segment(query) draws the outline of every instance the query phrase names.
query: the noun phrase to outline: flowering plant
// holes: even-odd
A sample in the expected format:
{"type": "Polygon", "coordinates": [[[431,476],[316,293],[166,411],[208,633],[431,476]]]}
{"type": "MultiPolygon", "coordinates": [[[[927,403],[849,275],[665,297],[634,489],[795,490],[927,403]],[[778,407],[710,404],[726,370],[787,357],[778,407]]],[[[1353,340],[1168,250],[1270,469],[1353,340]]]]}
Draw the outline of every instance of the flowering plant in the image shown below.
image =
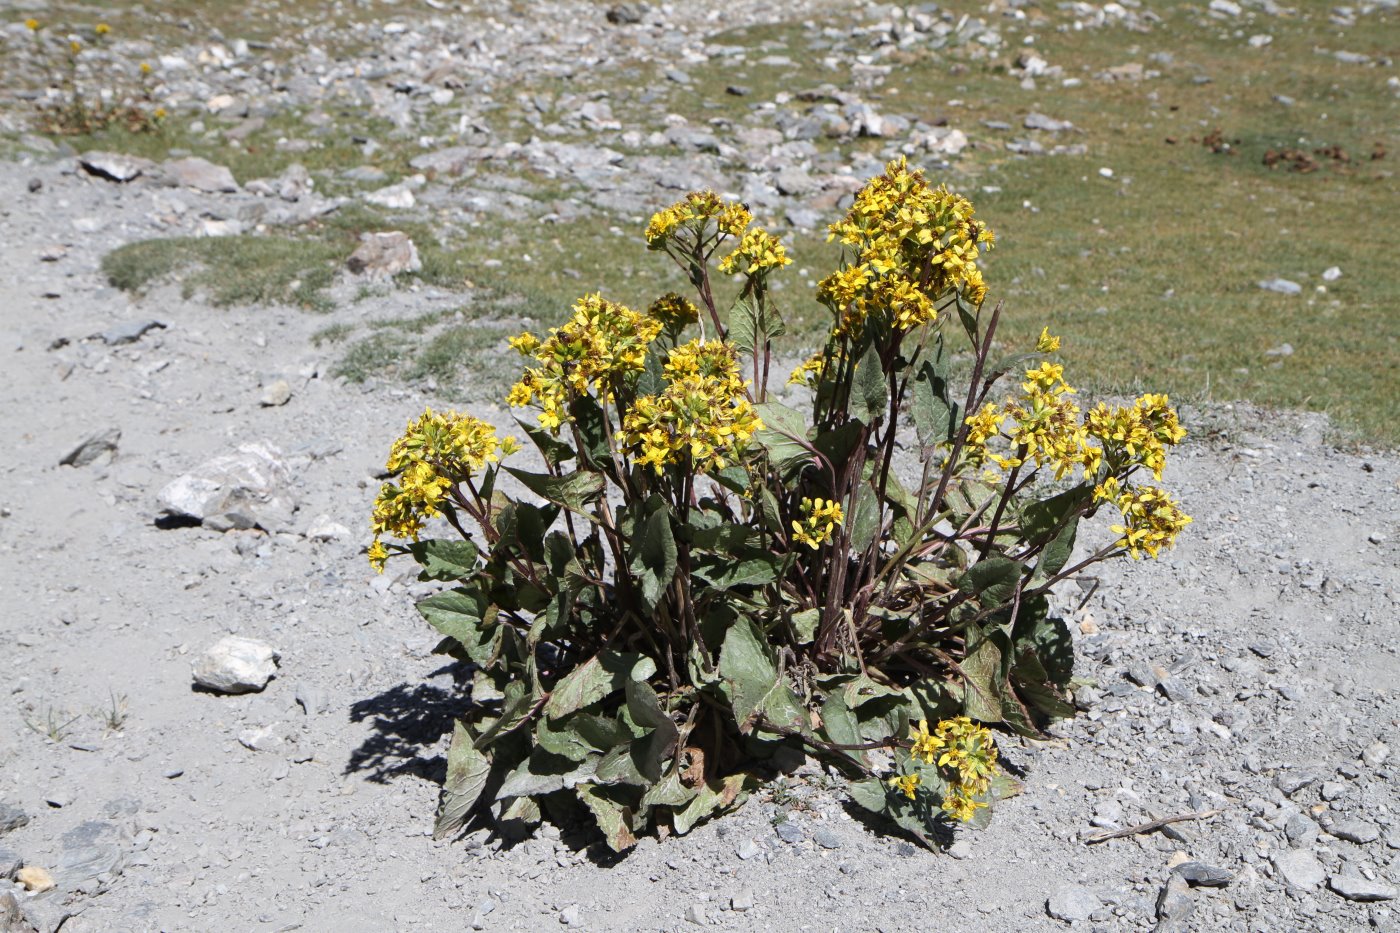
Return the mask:
{"type": "Polygon", "coordinates": [[[833,317],[826,343],[790,377],[811,402],[793,408],[769,395],[773,340],[784,331],[769,282],[790,261],[780,240],[753,225],[748,209],[702,191],[654,215],[645,239],[685,270],[699,302],[667,294],[642,313],[595,295],[581,299],[562,327],[510,341],[527,363],[508,401],[534,414],[517,420],[544,463],[540,472],[500,464],[519,445],[470,415],[424,413],[394,445],[373,519],[372,563],[410,554],[426,579],[455,584],[418,605],[444,639],[440,650],[473,665],[472,708],[452,737],[438,833],[453,833],[481,803],[499,821],[539,822],[542,803],[572,797],[589,809],[614,850],[629,848],[641,830],[681,833],[746,796],[763,761],[784,745],[802,747],[852,777],[851,796],[925,842],[939,821],[982,823],[1016,784],[1001,772],[990,727],[1035,736],[1048,718],[1068,716],[1072,647],[1064,622],[1049,615],[1047,590],[1096,560],[1158,553],[1189,521],[1168,494],[1138,478],[1161,475],[1166,451],[1184,435],[1164,395],[1082,412],[1053,355],[1059,341],[1044,331],[1033,354],[990,362],[1000,306],[987,310],[979,259],[994,237],[966,202],[898,161],[858,193],[846,218],[829,229],[843,256],[816,293],[833,317]],[[1105,507],[1120,516],[1114,543],[1070,563],[1079,519],[1105,507]],[[726,316],[716,301],[712,265],[736,279],[737,297],[726,316]],[[971,363],[965,391],[953,392],[952,356],[962,344],[971,363]],[[427,521],[441,519],[458,537],[424,538],[427,521]],[[1020,387],[993,399],[999,379],[1019,369],[1020,387]]]}
{"type": "MultiPolygon", "coordinates": [[[[83,61],[90,51],[79,32],[56,35],[38,20],[31,17],[23,22],[45,71],[46,92],[39,105],[38,124],[43,132],[55,135],[86,135],[118,125],[133,133],[156,132],[167,115],[165,109],[155,104],[152,66],[142,61],[134,81],[129,79],[127,66],[107,61],[84,68],[83,61]],[[100,93],[87,85],[100,84],[107,90],[100,93]],[[101,81],[96,77],[100,67],[101,81]]],[[[102,50],[109,46],[112,29],[106,22],[100,22],[87,31],[93,50],[102,50]]]]}

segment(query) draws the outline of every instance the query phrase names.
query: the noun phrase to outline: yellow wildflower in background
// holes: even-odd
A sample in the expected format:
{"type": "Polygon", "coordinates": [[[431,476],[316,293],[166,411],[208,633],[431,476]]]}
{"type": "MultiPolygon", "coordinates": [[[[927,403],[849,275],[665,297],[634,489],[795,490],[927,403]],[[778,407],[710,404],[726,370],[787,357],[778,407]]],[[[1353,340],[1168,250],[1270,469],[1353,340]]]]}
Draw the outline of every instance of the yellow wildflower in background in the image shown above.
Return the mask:
{"type": "Polygon", "coordinates": [[[920,783],[920,776],[916,773],[905,775],[896,775],[886,780],[887,784],[901,792],[910,800],[916,799],[916,790],[920,783]]]}
{"type": "Polygon", "coordinates": [[[726,274],[761,274],[790,264],[791,260],[786,254],[785,248],[779,239],[761,228],[755,228],[746,232],[737,247],[720,261],[719,269],[726,274]]]}
{"type": "Polygon", "coordinates": [[[1036,351],[1042,353],[1048,353],[1060,350],[1061,341],[1059,337],[1050,335],[1047,327],[1044,327],[1036,345],[1036,351]]]}
{"type": "Polygon", "coordinates": [[[384,535],[402,539],[417,540],[427,520],[442,515],[444,503],[458,484],[485,469],[487,465],[520,449],[514,437],[498,438],[494,427],[474,417],[453,412],[437,413],[428,408],[420,417],[409,423],[405,431],[392,445],[385,468],[398,479],[384,483],[374,504],[371,520],[374,539],[368,552],[371,565],[381,572],[388,553],[381,540],[384,535]]]}
{"type": "Polygon", "coordinates": [[[24,24],[27,29],[32,32],[36,32],[42,27],[38,19],[30,18],[25,20],[24,24]]]}
{"type": "Polygon", "coordinates": [[[792,521],[793,538],[796,543],[804,544],[815,550],[822,545],[830,542],[835,529],[843,524],[844,517],[841,505],[833,500],[803,498],[800,507],[804,519],[792,521]]]}
{"type": "Polygon", "coordinates": [[[98,23],[95,28],[96,35],[100,36],[104,36],[111,32],[110,27],[107,23],[98,23]]]}
{"type": "Polygon", "coordinates": [[[698,308],[690,301],[684,297],[674,293],[668,293],[651,304],[647,313],[668,329],[678,331],[687,325],[698,321],[699,315],[698,308]]]}
{"type": "Polygon", "coordinates": [[[651,466],[659,476],[667,465],[688,461],[697,473],[721,470],[735,461],[762,424],[747,394],[748,384],[740,378],[734,347],[722,342],[693,340],[671,350],[664,368],[667,385],[662,393],[639,396],[625,414],[618,438],[625,452],[634,457],[637,466],[651,466]]]}

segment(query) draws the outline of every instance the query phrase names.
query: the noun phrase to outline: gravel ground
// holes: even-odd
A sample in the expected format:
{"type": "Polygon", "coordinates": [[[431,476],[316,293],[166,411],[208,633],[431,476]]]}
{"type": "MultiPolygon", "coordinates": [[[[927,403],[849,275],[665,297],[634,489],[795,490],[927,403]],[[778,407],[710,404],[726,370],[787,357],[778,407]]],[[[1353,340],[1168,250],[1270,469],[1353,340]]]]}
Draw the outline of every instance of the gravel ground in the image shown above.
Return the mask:
{"type": "MultiPolygon", "coordinates": [[[[136,300],[106,285],[98,263],[113,246],[235,214],[261,194],[178,192],[149,181],[117,186],[56,155],[0,165],[0,352],[5,355],[0,488],[0,666],[0,931],[529,929],[746,930],[1136,930],[1400,930],[1394,898],[1400,878],[1400,685],[1399,456],[1330,448],[1326,419],[1227,406],[1183,412],[1192,434],[1166,478],[1196,520],[1177,550],[1159,562],[1117,563],[1058,594],[1077,638],[1080,719],[1056,725],[1044,743],[1003,740],[1003,756],[1026,782],[985,833],[961,832],[946,851],[933,854],[864,824],[834,781],[809,762],[770,785],[737,813],[665,843],[649,838],[622,860],[605,856],[592,838],[548,827],[535,839],[509,844],[479,831],[448,843],[430,837],[460,673],[430,653],[437,639],[411,606],[424,589],[408,575],[375,577],[362,557],[366,516],[387,442],[423,406],[446,404],[425,390],[331,379],[334,348],[312,349],[311,334],[332,323],[461,305],[463,297],[420,287],[353,304],[354,282],[337,284],[329,318],[287,309],[221,310],[166,286],[136,300]],[[267,533],[158,521],[162,487],[208,460],[259,441],[276,448],[294,508],[267,533]],[[228,696],[193,689],[190,668],[208,647],[229,633],[262,640],[280,653],[276,676],[262,693],[228,696]],[[1212,815],[1093,845],[1092,835],[1188,813],[1212,815]],[[87,438],[118,430],[119,440],[83,467],[60,464],[87,438]],[[46,868],[58,887],[36,896],[7,881],[21,865],[46,868]],[[126,343],[117,329],[151,319],[161,323],[126,343]]],[[[508,414],[489,405],[474,412],[505,426],[508,414]]],[[[1089,548],[1109,534],[1097,526],[1081,537],[1089,548]]]]}

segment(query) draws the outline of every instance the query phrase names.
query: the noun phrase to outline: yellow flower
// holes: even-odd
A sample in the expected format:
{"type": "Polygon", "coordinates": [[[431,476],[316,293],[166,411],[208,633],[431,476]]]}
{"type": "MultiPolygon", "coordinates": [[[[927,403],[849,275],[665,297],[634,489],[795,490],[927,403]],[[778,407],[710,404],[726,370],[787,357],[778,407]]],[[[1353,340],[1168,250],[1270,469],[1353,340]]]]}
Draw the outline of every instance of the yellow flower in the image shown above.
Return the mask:
{"type": "Polygon", "coordinates": [[[1056,351],[1060,349],[1061,342],[1059,337],[1050,335],[1048,331],[1048,327],[1045,327],[1037,341],[1036,347],[1036,351],[1042,353],[1048,353],[1056,351]]]}
{"type": "Polygon", "coordinates": [[[688,462],[697,473],[721,470],[737,459],[762,424],[747,394],[747,384],[738,375],[737,358],[733,347],[723,342],[693,340],[670,351],[663,369],[667,383],[664,392],[639,396],[626,411],[618,438],[624,452],[639,466],[651,466],[659,476],[667,464],[688,462]]]}
{"type": "Polygon", "coordinates": [[[668,293],[655,301],[648,309],[648,315],[661,322],[663,326],[674,331],[678,331],[687,325],[697,322],[699,317],[698,308],[688,299],[674,293],[668,293]]]}
{"type": "Polygon", "coordinates": [[[977,810],[988,806],[987,802],[976,800],[961,793],[951,793],[944,798],[941,808],[952,818],[962,822],[967,822],[973,818],[977,810]]]}
{"type": "Polygon", "coordinates": [[[25,20],[24,26],[31,32],[36,32],[42,27],[38,19],[30,18],[25,20]]]}
{"type": "Polygon", "coordinates": [[[164,107],[157,107],[152,115],[155,120],[164,120],[168,114],[164,107]]]}
{"type": "Polygon", "coordinates": [[[142,75],[149,75],[152,71],[152,66],[147,62],[141,62],[139,67],[142,75]]]}
{"type": "Polygon", "coordinates": [[[367,554],[370,564],[377,572],[382,573],[388,556],[387,550],[380,540],[376,537],[368,549],[367,554]]]}
{"type": "Polygon", "coordinates": [[[106,23],[98,23],[95,28],[95,33],[99,36],[106,36],[110,31],[110,26],[106,23]]]}
{"type": "Polygon", "coordinates": [[[522,355],[527,356],[533,355],[540,345],[540,341],[536,335],[526,332],[514,337],[508,338],[507,342],[510,347],[522,355]]]}
{"type": "Polygon", "coordinates": [[[1156,559],[1161,548],[1174,546],[1176,538],[1193,519],[1180,510],[1180,505],[1163,489],[1149,486],[1124,490],[1113,500],[1122,513],[1124,524],[1110,526],[1112,531],[1121,536],[1117,544],[1128,550],[1133,559],[1139,559],[1144,553],[1156,559]]]}
{"type": "Polygon", "coordinates": [[[761,228],[755,228],[745,233],[738,246],[720,261],[720,270],[727,274],[744,274],[748,275],[763,274],[791,263],[791,259],[786,255],[785,248],[779,239],[761,228]]]}
{"type": "Polygon", "coordinates": [[[69,43],[70,52],[75,55],[79,53],[82,47],[81,42],[75,39],[71,39],[69,43]]]}
{"type": "Polygon", "coordinates": [[[920,776],[916,773],[905,775],[896,775],[888,779],[886,783],[904,794],[910,800],[916,799],[916,789],[920,783],[920,776]]]}
{"type": "Polygon", "coordinates": [[[800,509],[805,519],[792,521],[793,539],[796,543],[805,544],[814,550],[831,541],[834,530],[843,524],[843,512],[840,504],[831,500],[803,498],[800,509]]]}
{"type": "Polygon", "coordinates": [[[943,739],[928,732],[928,720],[922,718],[916,728],[911,726],[910,737],[912,741],[911,756],[923,759],[925,764],[933,764],[937,756],[938,751],[943,748],[945,743],[943,739]]]}

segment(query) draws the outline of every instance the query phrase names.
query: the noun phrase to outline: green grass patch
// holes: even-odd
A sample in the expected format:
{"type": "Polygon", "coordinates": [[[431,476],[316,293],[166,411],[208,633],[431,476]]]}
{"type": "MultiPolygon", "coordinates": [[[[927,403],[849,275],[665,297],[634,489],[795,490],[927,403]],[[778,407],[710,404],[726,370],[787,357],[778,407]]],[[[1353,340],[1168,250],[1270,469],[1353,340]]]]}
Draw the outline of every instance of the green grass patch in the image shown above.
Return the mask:
{"type": "Polygon", "coordinates": [[[111,284],[125,291],[141,292],[158,282],[179,276],[185,298],[204,292],[215,306],[293,304],[315,310],[329,310],[331,304],[324,293],[349,253],[338,243],[282,236],[244,236],[215,238],[166,238],[135,242],[118,248],[103,258],[102,267],[111,284]]]}

